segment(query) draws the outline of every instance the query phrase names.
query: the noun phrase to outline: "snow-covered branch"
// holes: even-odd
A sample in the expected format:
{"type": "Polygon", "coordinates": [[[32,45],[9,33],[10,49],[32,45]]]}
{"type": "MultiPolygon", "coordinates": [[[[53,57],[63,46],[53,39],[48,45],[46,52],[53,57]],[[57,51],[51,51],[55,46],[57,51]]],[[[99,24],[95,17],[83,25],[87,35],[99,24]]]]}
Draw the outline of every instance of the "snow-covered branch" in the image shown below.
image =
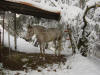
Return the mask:
{"type": "Polygon", "coordinates": [[[87,21],[85,17],[90,9],[98,7],[100,7],[100,5],[98,4],[94,4],[96,5],[93,5],[89,7],[87,6],[85,11],[83,15],[83,20],[84,24],[83,29],[83,33],[84,35],[84,30],[86,27],[88,22],[87,21]]]}

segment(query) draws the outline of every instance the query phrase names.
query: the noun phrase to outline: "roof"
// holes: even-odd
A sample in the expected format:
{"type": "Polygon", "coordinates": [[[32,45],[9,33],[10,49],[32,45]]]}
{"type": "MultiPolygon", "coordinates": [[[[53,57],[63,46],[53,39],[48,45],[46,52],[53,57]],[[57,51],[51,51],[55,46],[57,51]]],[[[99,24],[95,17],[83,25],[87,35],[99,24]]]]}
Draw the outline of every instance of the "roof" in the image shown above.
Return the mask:
{"type": "Polygon", "coordinates": [[[17,1],[11,0],[0,0],[0,10],[6,11],[10,11],[14,13],[22,14],[29,15],[41,18],[51,19],[58,20],[60,19],[60,11],[56,10],[58,11],[51,11],[44,9],[41,8],[37,6],[27,2],[22,1],[24,2],[20,1],[15,0],[17,1]]]}

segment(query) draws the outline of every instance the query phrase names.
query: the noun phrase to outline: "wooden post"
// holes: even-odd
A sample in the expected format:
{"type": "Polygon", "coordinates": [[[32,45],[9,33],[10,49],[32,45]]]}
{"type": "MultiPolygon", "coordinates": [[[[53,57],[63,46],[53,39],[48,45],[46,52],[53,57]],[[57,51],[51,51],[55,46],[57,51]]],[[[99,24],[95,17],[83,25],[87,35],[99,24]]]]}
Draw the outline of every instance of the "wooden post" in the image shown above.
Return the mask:
{"type": "Polygon", "coordinates": [[[3,21],[2,26],[3,24],[3,30],[2,41],[1,40],[1,29],[0,32],[0,58],[1,60],[0,61],[3,61],[2,56],[3,58],[3,50],[2,52],[4,45],[4,25],[5,19],[4,21],[5,17],[5,12],[4,10],[2,16],[3,14],[3,21]]]}
{"type": "Polygon", "coordinates": [[[16,13],[14,13],[14,40],[15,46],[15,50],[17,50],[17,41],[16,30],[16,13]]]}
{"type": "Polygon", "coordinates": [[[0,51],[1,49],[1,29],[0,31],[0,51]]]}
{"type": "Polygon", "coordinates": [[[3,12],[3,31],[2,42],[2,46],[4,46],[4,28],[5,28],[4,24],[5,20],[4,21],[5,17],[5,12],[3,12]]]}
{"type": "Polygon", "coordinates": [[[8,26],[8,40],[9,52],[9,56],[11,54],[10,51],[10,39],[9,28],[9,23],[8,26]]]}
{"type": "Polygon", "coordinates": [[[2,59],[2,53],[1,42],[1,29],[0,32],[0,60],[1,58],[0,63],[2,59]]]}

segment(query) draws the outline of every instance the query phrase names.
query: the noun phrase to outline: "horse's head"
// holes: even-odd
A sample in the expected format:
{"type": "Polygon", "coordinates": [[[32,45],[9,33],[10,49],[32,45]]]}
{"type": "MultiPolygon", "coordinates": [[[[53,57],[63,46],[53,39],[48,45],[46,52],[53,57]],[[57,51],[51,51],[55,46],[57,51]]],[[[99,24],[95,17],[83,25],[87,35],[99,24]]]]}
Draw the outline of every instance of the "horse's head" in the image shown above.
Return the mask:
{"type": "Polygon", "coordinates": [[[34,35],[33,27],[32,26],[28,26],[27,29],[27,31],[25,39],[27,41],[31,41],[32,39],[33,34],[34,35]]]}

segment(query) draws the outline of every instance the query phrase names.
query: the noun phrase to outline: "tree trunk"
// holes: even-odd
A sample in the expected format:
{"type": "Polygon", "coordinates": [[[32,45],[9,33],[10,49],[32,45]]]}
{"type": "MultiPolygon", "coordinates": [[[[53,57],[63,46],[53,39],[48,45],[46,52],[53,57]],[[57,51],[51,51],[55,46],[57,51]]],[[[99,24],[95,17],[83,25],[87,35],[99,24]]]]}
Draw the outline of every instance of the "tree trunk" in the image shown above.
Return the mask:
{"type": "Polygon", "coordinates": [[[72,48],[73,53],[71,54],[75,54],[76,53],[75,48],[76,50],[72,37],[72,33],[70,27],[69,29],[69,25],[67,25],[68,34],[70,39],[70,41],[72,48]]]}
{"type": "Polygon", "coordinates": [[[69,4],[69,0],[67,0],[68,6],[69,4]]]}
{"type": "Polygon", "coordinates": [[[85,0],[80,0],[80,8],[82,8],[83,9],[85,5],[85,0]]]}

